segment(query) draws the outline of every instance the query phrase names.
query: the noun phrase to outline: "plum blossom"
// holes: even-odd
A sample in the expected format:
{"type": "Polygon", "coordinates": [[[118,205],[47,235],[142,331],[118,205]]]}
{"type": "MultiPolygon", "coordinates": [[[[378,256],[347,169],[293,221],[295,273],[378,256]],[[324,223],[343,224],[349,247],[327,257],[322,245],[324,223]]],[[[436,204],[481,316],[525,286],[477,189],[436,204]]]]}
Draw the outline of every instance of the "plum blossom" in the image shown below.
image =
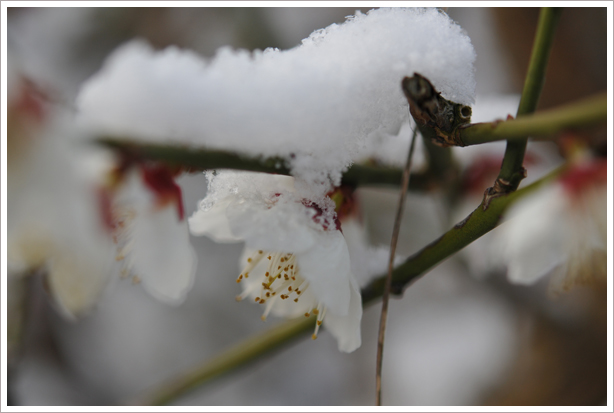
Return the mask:
{"type": "Polygon", "coordinates": [[[312,338],[316,338],[320,327],[323,323],[337,340],[340,351],[350,352],[361,346],[360,323],[362,315],[362,306],[358,285],[351,271],[349,252],[334,209],[334,202],[329,198],[324,198],[317,203],[302,198],[294,187],[294,179],[290,177],[240,172],[222,172],[217,174],[207,173],[209,181],[209,192],[189,221],[190,229],[193,235],[206,235],[219,242],[245,241],[246,245],[242,260],[243,267],[236,281],[244,287],[237,300],[248,298],[264,307],[262,319],[266,320],[269,314],[286,317],[291,317],[316,315],[316,325],[312,338]]]}
{"type": "Polygon", "coordinates": [[[143,287],[154,297],[164,302],[175,304],[182,303],[193,283],[197,259],[189,240],[189,233],[184,211],[181,188],[175,183],[173,173],[167,166],[139,162],[134,165],[124,161],[107,172],[107,181],[101,192],[105,222],[112,233],[117,249],[116,260],[122,263],[121,276],[125,278],[130,277],[135,284],[142,283],[143,287]]]}
{"type": "Polygon", "coordinates": [[[183,214],[180,189],[167,169],[154,165],[137,165],[140,174],[124,165],[117,166],[117,160],[110,154],[83,142],[91,137],[76,125],[73,114],[52,103],[45,92],[15,69],[9,73],[8,138],[9,159],[7,179],[8,183],[8,266],[10,274],[25,275],[40,270],[45,276],[49,290],[61,312],[69,318],[80,316],[92,308],[115,273],[114,240],[118,250],[116,259],[124,264],[122,274],[133,275],[133,282],[140,283],[156,298],[171,303],[181,302],[192,284],[196,260],[189,242],[189,232],[183,214]]]}
{"type": "Polygon", "coordinates": [[[511,221],[504,224],[498,234],[497,245],[499,249],[498,257],[507,265],[509,280],[514,283],[531,284],[548,274],[553,273],[551,287],[553,291],[567,290],[575,285],[606,277],[607,215],[607,162],[603,159],[583,159],[574,162],[559,176],[553,184],[547,185],[528,195],[512,206],[505,215],[511,221]]]}
{"type": "Polygon", "coordinates": [[[79,138],[70,114],[50,104],[44,91],[16,71],[9,71],[8,127],[7,140],[10,154],[7,172],[7,256],[9,275],[25,275],[39,271],[45,274],[50,293],[62,313],[71,319],[90,309],[106,286],[112,263],[112,245],[99,214],[96,190],[105,162],[105,157],[75,143],[79,138]]]}

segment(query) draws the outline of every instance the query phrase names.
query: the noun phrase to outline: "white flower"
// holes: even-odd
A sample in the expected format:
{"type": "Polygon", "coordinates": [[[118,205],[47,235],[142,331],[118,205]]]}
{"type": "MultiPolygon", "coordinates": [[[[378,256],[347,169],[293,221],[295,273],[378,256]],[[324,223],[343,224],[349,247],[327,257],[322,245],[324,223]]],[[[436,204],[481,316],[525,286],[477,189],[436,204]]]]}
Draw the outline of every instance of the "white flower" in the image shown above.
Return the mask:
{"type": "Polygon", "coordinates": [[[359,288],[351,272],[348,249],[334,212],[334,203],[328,198],[321,200],[324,208],[299,196],[293,187],[293,179],[288,177],[236,172],[223,172],[215,176],[209,173],[209,193],[189,221],[190,229],[194,235],[206,235],[220,242],[246,241],[246,248],[243,259],[244,267],[236,281],[243,284],[243,293],[236,298],[240,300],[249,297],[264,307],[263,320],[270,314],[289,317],[317,315],[315,330],[312,338],[316,339],[319,327],[323,323],[337,340],[340,351],[350,352],[361,346],[360,325],[362,310],[359,288]]]}
{"type": "Polygon", "coordinates": [[[21,78],[8,78],[13,92],[9,98],[8,123],[8,137],[9,160],[7,178],[7,259],[9,273],[15,275],[26,275],[40,270],[46,277],[50,292],[64,315],[73,318],[90,309],[106,286],[112,263],[112,245],[98,212],[98,200],[96,195],[97,175],[101,165],[100,158],[85,147],[77,145],[78,134],[73,127],[73,120],[70,115],[49,105],[33,83],[21,78]]]}
{"type": "Polygon", "coordinates": [[[508,266],[508,277],[511,282],[523,284],[532,284],[545,275],[555,270],[552,286],[557,290],[567,290],[575,284],[583,283],[606,276],[607,180],[607,165],[605,160],[594,160],[570,166],[555,182],[525,197],[512,206],[505,215],[511,221],[503,225],[497,235],[500,257],[508,266]]]}
{"type": "Polygon", "coordinates": [[[161,301],[173,304],[179,304],[183,302],[193,283],[197,259],[189,240],[189,233],[184,214],[181,189],[175,182],[171,171],[165,166],[140,163],[134,165],[120,166],[119,170],[110,171],[111,181],[103,190],[107,203],[105,220],[112,231],[117,250],[116,260],[123,263],[122,277],[131,277],[133,283],[141,283],[150,294],[161,301]]]}
{"type": "Polygon", "coordinates": [[[133,282],[142,282],[145,289],[158,299],[173,303],[181,302],[192,284],[196,260],[189,242],[189,232],[183,214],[180,190],[167,170],[160,166],[138,164],[140,174],[124,165],[117,171],[116,162],[110,154],[83,143],[86,134],[75,125],[73,116],[50,104],[33,83],[12,72],[10,78],[8,137],[9,158],[8,179],[8,267],[10,273],[24,275],[41,270],[45,276],[51,293],[63,314],[71,318],[81,315],[93,307],[113,274],[113,239],[120,250],[117,257],[125,263],[123,274],[135,274],[133,282]]]}

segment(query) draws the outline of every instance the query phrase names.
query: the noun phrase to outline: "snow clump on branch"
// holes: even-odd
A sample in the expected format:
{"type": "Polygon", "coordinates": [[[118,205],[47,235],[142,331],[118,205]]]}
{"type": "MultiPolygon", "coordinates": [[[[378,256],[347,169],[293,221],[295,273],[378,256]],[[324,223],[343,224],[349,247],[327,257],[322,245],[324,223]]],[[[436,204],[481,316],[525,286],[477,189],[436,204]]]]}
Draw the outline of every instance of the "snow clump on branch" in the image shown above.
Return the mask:
{"type": "Polygon", "coordinates": [[[388,8],[356,13],[341,24],[334,24],[314,32],[297,47],[283,51],[271,48],[252,52],[223,47],[210,59],[173,46],[157,52],[141,41],[133,41],[121,47],[110,56],[99,73],[84,84],[78,99],[81,120],[97,134],[149,142],[186,144],[268,157],[279,156],[285,159],[294,176],[319,185],[320,194],[332,184],[339,184],[342,172],[356,159],[369,140],[396,133],[408,117],[407,104],[400,87],[401,78],[416,72],[426,76],[446,98],[465,104],[472,103],[475,89],[474,68],[475,53],[467,34],[445,14],[435,9],[388,8]]]}

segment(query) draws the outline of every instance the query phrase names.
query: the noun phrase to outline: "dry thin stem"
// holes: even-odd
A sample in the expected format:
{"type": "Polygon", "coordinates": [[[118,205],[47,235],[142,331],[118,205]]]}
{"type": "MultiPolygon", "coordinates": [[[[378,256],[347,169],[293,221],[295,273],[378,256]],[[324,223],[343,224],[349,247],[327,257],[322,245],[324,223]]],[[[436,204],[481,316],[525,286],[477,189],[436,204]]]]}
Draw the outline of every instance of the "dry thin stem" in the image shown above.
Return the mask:
{"type": "Polygon", "coordinates": [[[384,338],[385,334],[387,316],[389,299],[392,280],[392,274],[394,267],[394,261],[404,205],[410,178],[410,172],[417,132],[417,127],[413,132],[406,164],[404,170],[399,203],[395,219],[391,243],[388,270],[383,297],[382,307],[378,337],[377,357],[376,366],[376,405],[381,407],[381,382],[384,338]]]}

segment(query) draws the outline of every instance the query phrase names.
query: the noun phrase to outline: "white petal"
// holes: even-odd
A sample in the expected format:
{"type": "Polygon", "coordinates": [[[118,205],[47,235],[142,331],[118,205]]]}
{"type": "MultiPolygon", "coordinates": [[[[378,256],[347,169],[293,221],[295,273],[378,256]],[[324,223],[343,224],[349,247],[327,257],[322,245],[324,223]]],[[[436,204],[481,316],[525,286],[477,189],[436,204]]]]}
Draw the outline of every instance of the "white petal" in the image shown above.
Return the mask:
{"type": "Polygon", "coordinates": [[[296,256],[302,277],[309,281],[311,289],[318,300],[322,301],[330,312],[342,316],[347,314],[350,303],[351,290],[349,282],[351,276],[349,254],[345,240],[340,231],[328,231],[320,233],[314,245],[308,250],[296,256]]]}
{"type": "Polygon", "coordinates": [[[48,267],[48,279],[51,292],[64,315],[70,318],[78,317],[93,307],[102,293],[109,279],[109,272],[106,266],[99,266],[72,251],[67,250],[57,251],[48,267]]]}
{"type": "Polygon", "coordinates": [[[233,234],[226,215],[226,209],[230,201],[230,200],[217,202],[210,208],[205,210],[201,209],[195,211],[188,221],[190,231],[193,235],[198,236],[205,235],[219,243],[228,243],[241,241],[241,239],[233,234]]]}
{"type": "Polygon", "coordinates": [[[316,224],[306,215],[305,208],[302,204],[288,203],[278,203],[271,208],[256,202],[240,201],[229,205],[226,212],[232,233],[244,240],[251,248],[273,251],[292,253],[298,254],[311,248],[315,244],[318,231],[313,228],[316,224]]]}
{"type": "Polygon", "coordinates": [[[156,298],[169,303],[176,304],[182,303],[193,283],[196,266],[196,256],[190,243],[188,229],[186,221],[179,221],[176,210],[173,205],[157,211],[139,211],[134,221],[133,232],[134,248],[131,254],[131,258],[135,274],[141,278],[144,288],[156,298]]]}
{"type": "Polygon", "coordinates": [[[362,305],[360,293],[357,284],[352,277],[350,279],[351,289],[351,296],[348,313],[344,316],[328,313],[323,321],[326,328],[337,340],[339,350],[345,352],[352,352],[361,346],[361,329],[360,325],[362,316],[362,305]]]}
{"type": "Polygon", "coordinates": [[[567,254],[567,238],[576,236],[570,231],[562,206],[564,200],[561,187],[552,186],[527,196],[511,207],[506,216],[511,219],[503,225],[498,233],[499,258],[508,263],[508,278],[512,283],[529,284],[533,283],[564,261],[567,254]]]}

